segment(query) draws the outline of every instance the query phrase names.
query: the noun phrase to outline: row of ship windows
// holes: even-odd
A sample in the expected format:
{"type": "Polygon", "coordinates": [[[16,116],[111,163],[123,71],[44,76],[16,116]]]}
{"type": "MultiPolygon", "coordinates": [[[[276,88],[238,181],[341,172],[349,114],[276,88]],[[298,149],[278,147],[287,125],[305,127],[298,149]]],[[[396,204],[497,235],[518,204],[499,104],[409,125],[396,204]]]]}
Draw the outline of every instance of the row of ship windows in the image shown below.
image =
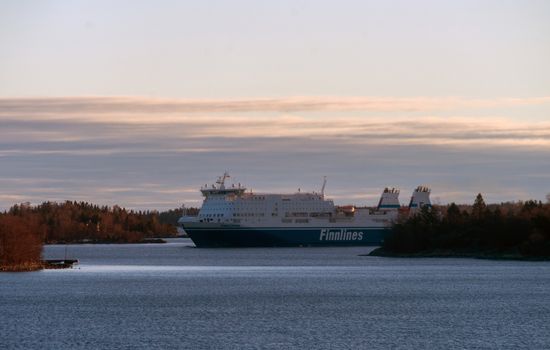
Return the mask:
{"type": "MultiPolygon", "coordinates": [[[[290,198],[281,198],[279,197],[281,201],[302,201],[300,202],[309,201],[322,201],[321,197],[316,196],[314,197],[290,198]]],[[[228,199],[234,199],[236,195],[230,194],[229,195],[223,196],[212,196],[207,199],[214,201],[216,200],[219,201],[225,201],[228,199]]],[[[248,196],[241,200],[244,200],[242,201],[251,200],[266,200],[265,196],[248,196]]]]}
{"type": "MultiPolygon", "coordinates": [[[[284,217],[324,217],[331,216],[330,212],[286,212],[284,217]]],[[[266,213],[233,213],[232,216],[235,217],[250,217],[257,216],[264,217],[266,213]]],[[[210,218],[215,217],[223,217],[226,215],[222,213],[216,214],[202,214],[198,216],[210,218]]],[[[279,216],[275,211],[271,216],[279,216]]]]}
{"type": "MultiPolygon", "coordinates": [[[[272,203],[275,205],[309,205],[307,206],[315,205],[319,206],[320,205],[332,205],[332,203],[320,202],[314,203],[302,201],[292,201],[284,199],[280,201],[272,201],[268,203],[272,203]]],[[[246,205],[269,204],[267,203],[257,203],[253,201],[234,201],[230,202],[223,200],[207,200],[208,203],[215,204],[221,204],[246,205]]]]}
{"type": "MultiPolygon", "coordinates": [[[[294,221],[291,219],[282,219],[282,222],[285,223],[309,223],[309,219],[295,219],[294,221]]],[[[241,219],[232,219],[232,222],[235,223],[240,223],[241,221],[241,219]]]]}
{"type": "Polygon", "coordinates": [[[209,217],[207,218],[214,217],[223,217],[226,215],[222,214],[201,214],[198,216],[203,217],[209,217]]]}
{"type": "MultiPolygon", "coordinates": [[[[214,202],[209,204],[213,206],[220,205],[221,205],[225,207],[233,206],[237,207],[250,206],[254,205],[255,206],[260,205],[264,206],[269,203],[245,203],[247,202],[239,203],[231,203],[229,204],[225,201],[219,201],[219,203],[214,202]]],[[[306,204],[306,203],[300,202],[294,202],[292,203],[281,203],[281,206],[285,207],[294,206],[294,207],[298,206],[302,206],[306,204]]],[[[327,207],[331,206],[331,205],[323,203],[315,203],[314,207],[327,207]]],[[[275,202],[274,205],[277,206],[279,205],[279,202],[275,202]]],[[[309,203],[307,203],[307,204],[308,208],[309,207],[313,206],[309,203]]]]}
{"type": "Polygon", "coordinates": [[[245,217],[256,216],[260,216],[262,217],[266,215],[263,213],[233,213],[233,216],[236,217],[245,217]]]}
{"type": "MultiPolygon", "coordinates": [[[[239,211],[265,211],[268,209],[265,207],[237,207],[239,206],[232,208],[228,207],[214,208],[207,208],[210,209],[206,211],[212,211],[212,210],[216,211],[221,210],[234,210],[238,212],[239,211]]],[[[310,212],[311,210],[318,211],[324,211],[322,210],[330,211],[331,209],[332,208],[312,207],[314,208],[308,207],[309,208],[299,207],[282,207],[281,210],[286,212],[290,212],[292,210],[299,212],[310,212]]],[[[276,207],[272,209],[277,212],[278,208],[276,207]]]]}
{"type": "Polygon", "coordinates": [[[307,198],[293,199],[295,200],[288,198],[282,198],[281,200],[286,202],[287,201],[299,201],[303,202],[308,201],[314,201],[321,200],[321,198],[319,197],[305,197],[307,198]]]}
{"type": "MultiPolygon", "coordinates": [[[[306,201],[317,200],[321,200],[321,197],[305,197],[307,198],[293,199],[296,201],[306,201]]],[[[249,197],[246,199],[253,200],[264,200],[267,198],[264,196],[252,196],[254,197],[249,197]]],[[[282,201],[292,201],[292,199],[290,198],[281,198],[282,201]]]]}
{"type": "MultiPolygon", "coordinates": [[[[265,210],[269,207],[265,206],[212,206],[207,209],[214,210],[220,210],[231,209],[239,211],[246,210],[265,210]]],[[[331,210],[331,207],[315,206],[309,206],[305,207],[299,206],[282,206],[280,209],[285,210],[300,210],[304,211],[317,210],[331,210]]],[[[277,205],[272,208],[275,210],[279,209],[277,205]]]]}
{"type": "Polygon", "coordinates": [[[330,212],[285,212],[285,217],[327,217],[332,215],[332,213],[330,212]]]}
{"type": "MultiPolygon", "coordinates": [[[[309,223],[309,219],[295,219],[294,222],[297,223],[309,223]]],[[[294,221],[291,219],[282,219],[282,222],[285,223],[291,223],[294,221]]]]}
{"type": "MultiPolygon", "coordinates": [[[[213,197],[208,199],[210,200],[208,201],[213,201],[226,202],[227,200],[227,198],[223,197],[213,197]]],[[[254,197],[249,197],[244,201],[249,200],[264,200],[267,198],[264,196],[256,196],[254,197]]],[[[234,200],[234,196],[230,196],[229,198],[230,200],[234,200]]]]}

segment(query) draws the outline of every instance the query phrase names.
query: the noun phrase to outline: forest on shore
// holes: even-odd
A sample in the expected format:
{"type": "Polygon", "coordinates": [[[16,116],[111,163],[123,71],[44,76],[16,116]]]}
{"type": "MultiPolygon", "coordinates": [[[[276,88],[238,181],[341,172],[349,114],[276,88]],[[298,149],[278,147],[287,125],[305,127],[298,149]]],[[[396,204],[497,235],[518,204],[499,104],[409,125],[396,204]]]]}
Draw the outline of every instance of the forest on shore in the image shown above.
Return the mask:
{"type": "Polygon", "coordinates": [[[386,256],[464,256],[485,258],[518,259],[550,259],[550,202],[545,204],[539,201],[516,202],[486,205],[482,195],[478,194],[473,205],[456,205],[424,207],[418,214],[400,218],[380,248],[372,252],[371,255],[386,256]]]}
{"type": "Polygon", "coordinates": [[[182,208],[174,209],[162,212],[154,211],[139,211],[129,210],[116,206],[100,206],[85,202],[66,201],[61,203],[53,202],[45,202],[39,205],[33,206],[27,203],[15,205],[5,212],[0,214],[0,270],[18,269],[29,270],[40,268],[43,244],[64,243],[134,243],[145,242],[149,239],[164,237],[172,237],[177,235],[177,221],[183,212],[182,208]]]}

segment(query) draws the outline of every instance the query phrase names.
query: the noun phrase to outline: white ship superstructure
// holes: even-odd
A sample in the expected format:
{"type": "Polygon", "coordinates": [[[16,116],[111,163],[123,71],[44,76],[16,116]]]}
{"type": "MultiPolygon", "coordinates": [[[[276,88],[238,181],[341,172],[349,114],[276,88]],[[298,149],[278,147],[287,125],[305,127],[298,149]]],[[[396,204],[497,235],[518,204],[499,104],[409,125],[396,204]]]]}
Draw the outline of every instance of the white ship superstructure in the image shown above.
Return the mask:
{"type": "Polygon", "coordinates": [[[229,176],[226,172],[212,186],[205,185],[200,189],[205,199],[197,217],[182,217],[179,221],[183,228],[198,246],[255,246],[288,245],[314,245],[375,244],[380,242],[391,223],[397,218],[400,207],[398,198],[399,190],[392,188],[385,188],[378,205],[375,209],[350,206],[337,207],[331,199],[326,199],[324,193],[326,178],[320,192],[298,192],[290,194],[252,193],[240,184],[225,185],[229,176]]]}

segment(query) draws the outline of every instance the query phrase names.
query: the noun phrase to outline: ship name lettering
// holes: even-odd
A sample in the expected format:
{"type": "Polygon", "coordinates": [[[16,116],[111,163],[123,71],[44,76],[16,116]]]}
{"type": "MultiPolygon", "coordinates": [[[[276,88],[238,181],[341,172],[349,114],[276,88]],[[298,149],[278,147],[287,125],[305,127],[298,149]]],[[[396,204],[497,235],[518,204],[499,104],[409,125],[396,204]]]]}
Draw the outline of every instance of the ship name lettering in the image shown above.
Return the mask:
{"type": "Polygon", "coordinates": [[[349,231],[346,229],[321,229],[320,234],[319,241],[350,241],[363,240],[364,233],[361,231],[349,231]]]}

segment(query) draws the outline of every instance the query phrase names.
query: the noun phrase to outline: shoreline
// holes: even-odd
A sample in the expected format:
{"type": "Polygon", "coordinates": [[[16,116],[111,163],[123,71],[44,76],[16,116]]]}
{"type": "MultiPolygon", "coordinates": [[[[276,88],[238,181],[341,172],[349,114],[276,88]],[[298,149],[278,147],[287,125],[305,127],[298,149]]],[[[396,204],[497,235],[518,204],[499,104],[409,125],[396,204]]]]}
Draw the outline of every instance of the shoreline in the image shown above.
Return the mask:
{"type": "Polygon", "coordinates": [[[27,263],[16,265],[6,265],[0,266],[0,272],[29,272],[42,270],[45,268],[43,263],[33,262],[35,263],[27,263]]]}
{"type": "Polygon", "coordinates": [[[158,244],[162,244],[167,243],[166,238],[178,238],[176,237],[166,237],[162,238],[148,238],[138,241],[133,242],[125,241],[120,241],[98,240],[89,240],[71,241],[47,242],[43,245],[69,245],[92,244],[152,244],[150,243],[158,244]]]}
{"type": "Polygon", "coordinates": [[[0,272],[29,272],[45,270],[54,269],[63,269],[72,268],[74,264],[78,264],[78,260],[42,260],[39,262],[35,262],[25,263],[17,265],[8,265],[0,266],[0,272]]]}
{"type": "Polygon", "coordinates": [[[381,247],[380,247],[367,254],[363,254],[359,256],[370,256],[396,258],[469,258],[493,260],[503,260],[526,261],[550,261],[550,257],[538,256],[526,256],[516,252],[502,252],[464,251],[442,250],[424,251],[413,253],[398,253],[390,252],[381,247]]]}

